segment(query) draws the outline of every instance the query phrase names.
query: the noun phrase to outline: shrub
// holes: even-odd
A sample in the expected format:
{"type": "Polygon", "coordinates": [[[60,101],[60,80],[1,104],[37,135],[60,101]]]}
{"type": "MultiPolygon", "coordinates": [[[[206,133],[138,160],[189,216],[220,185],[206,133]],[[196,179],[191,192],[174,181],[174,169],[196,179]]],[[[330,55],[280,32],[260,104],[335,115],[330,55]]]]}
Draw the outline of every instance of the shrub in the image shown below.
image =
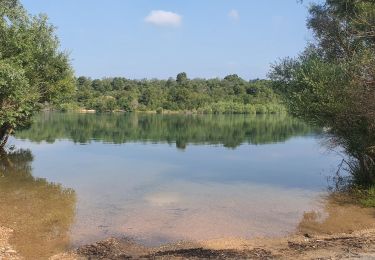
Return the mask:
{"type": "Polygon", "coordinates": [[[256,113],[259,114],[264,114],[268,113],[267,107],[264,105],[257,104],[255,105],[256,113]]]}
{"type": "Polygon", "coordinates": [[[163,108],[159,107],[156,109],[156,113],[158,114],[162,114],[163,112],[163,108]]]}
{"type": "Polygon", "coordinates": [[[244,113],[249,114],[256,114],[256,109],[254,105],[248,104],[244,106],[244,113]]]}

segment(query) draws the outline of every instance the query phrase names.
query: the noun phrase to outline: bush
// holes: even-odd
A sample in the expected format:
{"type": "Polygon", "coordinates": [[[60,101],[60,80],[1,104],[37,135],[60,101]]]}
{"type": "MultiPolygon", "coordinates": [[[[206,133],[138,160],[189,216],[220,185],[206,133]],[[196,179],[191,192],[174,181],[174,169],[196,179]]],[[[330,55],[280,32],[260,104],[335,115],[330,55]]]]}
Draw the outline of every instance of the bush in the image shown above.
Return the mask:
{"type": "Polygon", "coordinates": [[[221,103],[223,102],[219,102],[217,103],[213,103],[211,106],[212,113],[216,114],[220,114],[225,113],[225,104],[221,103]]]}
{"type": "Polygon", "coordinates": [[[212,108],[208,106],[204,106],[206,107],[200,108],[197,109],[197,113],[202,114],[212,114],[213,112],[212,108]]]}
{"type": "Polygon", "coordinates": [[[249,114],[256,114],[256,109],[254,105],[253,105],[248,104],[244,106],[244,113],[249,114]]]}
{"type": "Polygon", "coordinates": [[[267,107],[264,105],[257,104],[255,105],[256,113],[259,114],[267,114],[268,112],[267,107]]]}
{"type": "Polygon", "coordinates": [[[360,201],[361,204],[366,207],[375,207],[375,187],[371,187],[370,189],[366,190],[364,195],[362,199],[360,201]]]}
{"type": "Polygon", "coordinates": [[[159,107],[156,109],[156,113],[158,114],[162,114],[163,112],[163,108],[159,107]]]}
{"type": "Polygon", "coordinates": [[[64,103],[57,106],[57,110],[58,109],[63,112],[73,111],[77,111],[79,108],[78,104],[76,103],[64,103]]]}

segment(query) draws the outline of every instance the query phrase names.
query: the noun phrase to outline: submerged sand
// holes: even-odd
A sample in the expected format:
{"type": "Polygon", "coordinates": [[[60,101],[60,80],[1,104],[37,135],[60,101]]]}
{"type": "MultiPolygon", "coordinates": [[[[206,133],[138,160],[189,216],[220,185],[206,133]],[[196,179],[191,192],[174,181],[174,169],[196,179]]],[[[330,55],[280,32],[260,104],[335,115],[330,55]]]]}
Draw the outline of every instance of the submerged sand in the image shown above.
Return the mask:
{"type": "MultiPolygon", "coordinates": [[[[375,259],[375,208],[364,208],[354,204],[346,197],[331,195],[326,200],[324,211],[315,212],[315,211],[305,213],[295,233],[289,236],[274,238],[257,238],[251,239],[225,238],[197,241],[186,241],[155,247],[148,247],[125,238],[112,238],[89,245],[82,246],[76,249],[51,256],[46,251],[39,255],[38,259],[151,259],[375,259]]],[[[45,247],[32,241],[23,241],[18,232],[5,227],[0,227],[0,259],[35,259],[36,254],[32,254],[33,258],[22,254],[24,245],[19,243],[29,244],[28,250],[36,250],[39,254],[45,247]],[[22,251],[17,252],[18,248],[22,251]]]]}

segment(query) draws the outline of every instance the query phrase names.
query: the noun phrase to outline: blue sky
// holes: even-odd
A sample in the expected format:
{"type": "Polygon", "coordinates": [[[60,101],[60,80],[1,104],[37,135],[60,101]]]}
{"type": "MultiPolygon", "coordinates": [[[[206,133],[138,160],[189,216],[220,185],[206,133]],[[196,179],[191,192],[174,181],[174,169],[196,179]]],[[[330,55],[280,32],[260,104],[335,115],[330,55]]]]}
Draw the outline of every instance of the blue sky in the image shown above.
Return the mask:
{"type": "Polygon", "coordinates": [[[62,1],[40,0],[20,0],[31,14],[46,13],[55,26],[63,48],[70,52],[74,69],[77,76],[83,75],[98,78],[109,76],[123,76],[129,78],[167,78],[183,71],[187,72],[190,78],[200,77],[213,78],[235,73],[246,79],[266,77],[270,64],[282,57],[297,55],[311,38],[311,33],[306,29],[307,3],[300,4],[295,0],[192,0],[185,1],[171,0],[66,0],[62,1]]]}

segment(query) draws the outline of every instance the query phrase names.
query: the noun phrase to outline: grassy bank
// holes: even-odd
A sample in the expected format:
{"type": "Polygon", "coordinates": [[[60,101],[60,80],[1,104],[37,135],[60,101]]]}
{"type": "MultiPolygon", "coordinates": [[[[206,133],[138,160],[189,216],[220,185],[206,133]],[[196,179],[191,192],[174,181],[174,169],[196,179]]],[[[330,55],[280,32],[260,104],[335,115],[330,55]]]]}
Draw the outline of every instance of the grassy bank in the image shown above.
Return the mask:
{"type": "Polygon", "coordinates": [[[360,188],[355,189],[353,193],[356,199],[357,203],[365,207],[375,207],[375,186],[368,188],[364,188],[360,189],[360,188]]]}

